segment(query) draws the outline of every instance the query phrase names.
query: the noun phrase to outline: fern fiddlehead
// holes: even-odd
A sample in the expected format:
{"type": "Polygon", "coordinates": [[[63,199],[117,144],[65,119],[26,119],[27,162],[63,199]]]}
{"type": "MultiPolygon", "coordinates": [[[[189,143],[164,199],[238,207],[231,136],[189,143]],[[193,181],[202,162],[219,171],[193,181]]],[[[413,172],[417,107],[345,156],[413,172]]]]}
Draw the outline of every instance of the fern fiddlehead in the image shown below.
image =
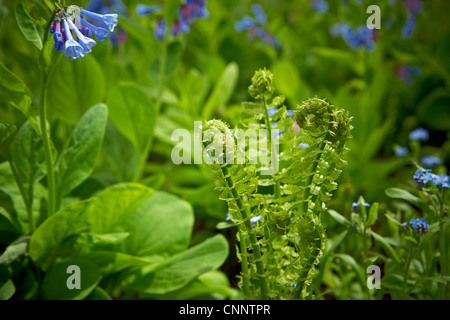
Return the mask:
{"type": "MultiPolygon", "coordinates": [[[[236,164],[236,137],[224,123],[218,120],[213,120],[206,123],[203,128],[204,135],[213,127],[223,134],[217,136],[229,147],[226,152],[219,152],[221,161],[212,165],[217,189],[221,193],[220,198],[227,202],[232,220],[237,226],[242,273],[241,285],[245,298],[295,299],[311,297],[310,285],[314,276],[315,266],[319,263],[325,245],[326,233],[320,221],[320,214],[326,210],[326,203],[331,197],[331,192],[337,188],[337,181],[346,163],[344,159],[346,151],[345,142],[350,137],[351,119],[347,113],[320,99],[310,99],[297,107],[294,113],[295,121],[284,105],[284,97],[272,97],[275,90],[272,84],[273,73],[265,69],[256,71],[248,92],[257,102],[244,103],[241,118],[240,129],[266,130],[268,137],[259,141],[258,147],[268,143],[268,155],[272,158],[271,166],[275,165],[277,170],[268,174],[264,169],[266,164],[261,161],[250,164],[250,150],[246,147],[244,163],[236,164]],[[260,215],[261,219],[258,223],[250,223],[250,219],[260,215]],[[225,165],[225,155],[229,161],[225,165]],[[229,137],[224,140],[223,135],[229,137]]],[[[205,142],[212,140],[207,133],[204,143],[205,152],[209,152],[205,142]]]]}

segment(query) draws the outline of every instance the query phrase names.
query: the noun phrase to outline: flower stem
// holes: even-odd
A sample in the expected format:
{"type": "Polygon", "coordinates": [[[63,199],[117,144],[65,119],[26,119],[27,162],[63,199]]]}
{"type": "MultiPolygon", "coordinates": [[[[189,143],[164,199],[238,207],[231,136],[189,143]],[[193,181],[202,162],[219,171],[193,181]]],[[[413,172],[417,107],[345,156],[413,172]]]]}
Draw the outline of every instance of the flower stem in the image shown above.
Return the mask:
{"type": "Polygon", "coordinates": [[[406,292],[410,266],[412,258],[413,249],[411,246],[409,249],[407,258],[405,266],[404,276],[402,288],[402,297],[405,299],[406,292]]]}
{"type": "Polygon", "coordinates": [[[51,144],[50,131],[47,125],[47,115],[46,100],[48,81],[48,75],[44,70],[42,74],[41,91],[40,101],[39,108],[39,115],[41,134],[42,139],[43,143],[46,162],[47,172],[47,177],[48,201],[47,205],[48,217],[52,216],[55,211],[56,206],[55,197],[56,193],[55,190],[55,176],[54,169],[53,158],[51,150],[51,144]]]}

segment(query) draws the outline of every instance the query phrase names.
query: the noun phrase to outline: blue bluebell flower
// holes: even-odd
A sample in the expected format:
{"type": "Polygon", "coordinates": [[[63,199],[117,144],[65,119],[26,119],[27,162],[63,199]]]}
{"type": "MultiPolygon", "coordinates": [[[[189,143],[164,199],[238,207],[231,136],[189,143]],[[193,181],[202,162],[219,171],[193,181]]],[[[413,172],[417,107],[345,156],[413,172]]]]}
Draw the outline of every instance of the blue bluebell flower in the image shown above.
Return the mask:
{"type": "Polygon", "coordinates": [[[113,32],[118,23],[118,14],[113,13],[109,14],[100,14],[89,11],[88,10],[80,9],[80,13],[88,17],[98,21],[102,26],[103,27],[107,28],[111,32],[113,32]]]}
{"type": "Polygon", "coordinates": [[[395,68],[395,76],[401,79],[406,83],[411,86],[414,82],[411,76],[416,76],[420,74],[421,73],[421,69],[420,67],[410,66],[399,66],[395,68]]]}
{"type": "Polygon", "coordinates": [[[255,26],[256,24],[255,20],[248,16],[245,16],[239,21],[235,23],[235,30],[239,32],[247,30],[255,26]]]}
{"type": "Polygon", "coordinates": [[[64,54],[66,57],[70,57],[73,59],[72,60],[84,57],[86,54],[84,48],[77,42],[74,39],[69,26],[67,22],[67,19],[63,19],[64,28],[66,37],[66,40],[64,46],[64,54]]]}
{"type": "Polygon", "coordinates": [[[368,203],[354,202],[352,204],[352,211],[356,213],[358,212],[358,209],[360,205],[362,205],[367,208],[369,208],[372,206],[368,203]]]}
{"type": "Polygon", "coordinates": [[[157,24],[157,26],[154,32],[154,35],[157,40],[161,41],[166,35],[166,31],[167,21],[163,19],[160,19],[157,24]]]}
{"type": "Polygon", "coordinates": [[[227,215],[225,220],[227,221],[231,221],[231,219],[230,212],[227,212],[227,215]]]}
{"type": "Polygon", "coordinates": [[[254,4],[253,6],[252,4],[251,10],[255,17],[257,22],[260,24],[264,24],[267,23],[267,16],[262,9],[262,7],[258,4],[254,4]]]}
{"type": "Polygon", "coordinates": [[[396,150],[395,148],[395,153],[397,157],[401,157],[407,154],[409,151],[408,147],[401,146],[397,146],[396,150]]]}
{"type": "Polygon", "coordinates": [[[87,28],[97,39],[98,41],[102,42],[107,39],[108,36],[110,32],[106,29],[99,27],[97,27],[92,24],[84,19],[81,19],[81,24],[87,28]]]}
{"type": "Polygon", "coordinates": [[[85,51],[85,53],[89,53],[92,51],[91,48],[96,45],[96,42],[92,39],[84,36],[80,31],[73,23],[70,19],[65,20],[69,26],[74,32],[77,37],[77,42],[82,46],[85,51]]]}
{"type": "Polygon", "coordinates": [[[409,222],[410,226],[414,229],[416,233],[425,233],[429,232],[429,226],[430,228],[428,221],[423,218],[419,219],[413,219],[409,222]]]}
{"type": "Polygon", "coordinates": [[[281,49],[281,44],[277,38],[266,30],[267,24],[267,16],[262,9],[260,5],[255,4],[250,8],[255,17],[254,19],[248,16],[244,16],[241,20],[235,23],[235,31],[240,32],[248,30],[248,39],[251,40],[257,38],[277,49],[281,49]]]}
{"type": "Polygon", "coordinates": [[[320,13],[324,13],[328,11],[329,9],[329,3],[325,0],[311,0],[311,7],[316,11],[320,13]]]}
{"type": "Polygon", "coordinates": [[[442,162],[441,158],[434,156],[423,156],[421,159],[421,163],[428,167],[433,167],[433,166],[441,164],[442,162]]]}
{"type": "Polygon", "coordinates": [[[63,35],[61,31],[61,25],[60,21],[55,21],[54,26],[55,24],[54,33],[53,31],[54,46],[57,51],[62,52],[64,51],[64,39],[63,35]]]}
{"type": "Polygon", "coordinates": [[[416,15],[408,14],[408,18],[407,18],[406,22],[402,28],[401,33],[403,38],[406,39],[410,39],[412,36],[414,32],[417,21],[416,15]]]}
{"type": "Polygon", "coordinates": [[[429,137],[429,131],[426,129],[419,127],[418,128],[414,130],[409,134],[409,138],[410,140],[423,141],[427,140],[429,137]]]}

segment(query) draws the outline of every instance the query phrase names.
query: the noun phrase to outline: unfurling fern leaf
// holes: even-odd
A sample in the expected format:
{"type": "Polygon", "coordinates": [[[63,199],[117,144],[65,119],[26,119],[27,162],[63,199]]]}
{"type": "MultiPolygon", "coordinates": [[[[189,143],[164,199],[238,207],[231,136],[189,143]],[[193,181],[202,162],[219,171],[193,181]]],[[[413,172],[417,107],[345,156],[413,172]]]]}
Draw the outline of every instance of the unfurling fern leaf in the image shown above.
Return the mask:
{"type": "Polygon", "coordinates": [[[240,286],[246,299],[289,299],[310,298],[312,294],[310,285],[314,277],[315,267],[320,261],[326,238],[325,230],[320,222],[320,214],[326,210],[326,203],[331,197],[331,192],[337,188],[337,181],[345,164],[346,140],[350,138],[351,120],[346,112],[338,109],[321,99],[310,99],[297,107],[294,113],[288,111],[283,105],[284,97],[272,97],[275,90],[272,84],[273,73],[264,69],[256,72],[248,91],[256,101],[243,104],[240,126],[233,131],[220,120],[212,120],[205,123],[202,127],[204,154],[211,166],[220,198],[228,203],[231,220],[237,225],[239,246],[238,256],[242,265],[240,286]],[[242,145],[242,131],[249,141],[257,142],[250,146],[242,145]],[[269,164],[272,170],[267,170],[269,164]]]}

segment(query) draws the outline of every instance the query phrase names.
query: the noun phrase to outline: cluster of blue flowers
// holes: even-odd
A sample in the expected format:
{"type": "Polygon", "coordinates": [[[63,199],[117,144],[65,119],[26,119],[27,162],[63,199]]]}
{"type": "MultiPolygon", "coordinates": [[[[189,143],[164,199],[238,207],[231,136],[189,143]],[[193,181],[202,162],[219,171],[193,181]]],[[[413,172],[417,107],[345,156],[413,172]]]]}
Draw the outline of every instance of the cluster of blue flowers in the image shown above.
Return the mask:
{"type": "Polygon", "coordinates": [[[417,182],[418,187],[422,187],[427,184],[431,181],[435,186],[440,186],[444,188],[450,188],[449,183],[449,176],[445,174],[438,175],[433,173],[431,169],[418,169],[415,173],[413,177],[416,182],[417,182]]]}
{"type": "Polygon", "coordinates": [[[331,29],[331,33],[334,37],[341,36],[343,39],[352,49],[357,50],[362,48],[366,51],[373,51],[375,48],[375,40],[377,36],[375,29],[370,29],[365,25],[361,25],[355,30],[345,23],[338,23],[333,25],[331,29]]]}
{"type": "Polygon", "coordinates": [[[57,51],[64,52],[65,57],[71,57],[72,60],[84,57],[87,53],[91,52],[92,47],[97,43],[91,38],[93,34],[100,42],[105,40],[110,32],[113,32],[118,22],[118,15],[114,13],[104,14],[99,14],[73,6],[66,9],[62,9],[56,13],[55,18],[50,28],[50,32],[53,34],[54,46],[57,51]],[[79,17],[75,12],[79,9],[79,17]]]}
{"type": "MultiPolygon", "coordinates": [[[[428,221],[423,218],[420,219],[416,218],[418,219],[413,219],[409,222],[410,226],[414,229],[416,233],[428,233],[429,231],[429,226],[430,228],[428,221]]],[[[401,224],[406,227],[408,225],[405,221],[405,223],[401,224]]]]}
{"type": "MultiPolygon", "coordinates": [[[[209,13],[207,9],[207,4],[205,0],[186,0],[186,2],[179,7],[177,13],[177,18],[171,28],[171,32],[174,37],[180,34],[185,34],[190,31],[190,27],[195,20],[208,17],[209,13]]],[[[140,17],[159,12],[162,12],[163,8],[162,6],[148,6],[143,4],[137,5],[137,13],[140,17]]],[[[166,37],[166,32],[167,22],[164,18],[159,18],[154,34],[155,38],[160,41],[166,37]]]]}
{"type": "Polygon", "coordinates": [[[266,30],[267,20],[267,16],[264,12],[259,4],[254,4],[251,8],[252,13],[254,14],[255,18],[248,16],[243,17],[242,19],[235,24],[236,31],[240,32],[248,30],[248,36],[250,40],[257,38],[259,38],[268,44],[280,50],[281,44],[276,37],[271,34],[266,30]]]}
{"type": "MultiPolygon", "coordinates": [[[[116,13],[120,16],[125,16],[128,12],[127,7],[123,4],[121,0],[91,0],[86,8],[88,11],[97,12],[101,14],[109,14],[116,13]]],[[[121,28],[117,28],[111,35],[110,38],[110,42],[114,45],[120,44],[125,42],[127,38],[127,34],[125,30],[121,28]]]]}

